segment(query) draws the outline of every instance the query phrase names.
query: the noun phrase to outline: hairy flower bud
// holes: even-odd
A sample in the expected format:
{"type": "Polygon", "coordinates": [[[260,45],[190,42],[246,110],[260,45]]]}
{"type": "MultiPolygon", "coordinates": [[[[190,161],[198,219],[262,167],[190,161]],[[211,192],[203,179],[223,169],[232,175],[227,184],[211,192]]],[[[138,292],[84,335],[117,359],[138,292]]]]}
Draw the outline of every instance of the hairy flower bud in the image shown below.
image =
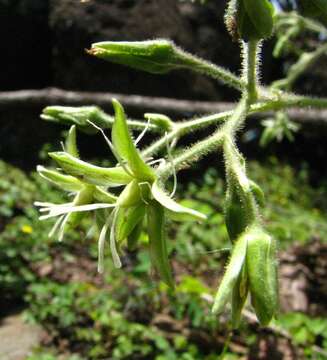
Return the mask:
{"type": "Polygon", "coordinates": [[[276,244],[273,238],[265,232],[260,227],[254,227],[249,234],[247,241],[247,248],[246,261],[251,297],[251,301],[258,319],[262,325],[267,325],[276,314],[278,307],[278,286],[277,271],[276,248],[276,244]]]}
{"type": "Polygon", "coordinates": [[[274,24],[274,9],[269,0],[230,0],[225,17],[225,22],[228,30],[233,38],[236,39],[240,38],[246,41],[253,40],[267,39],[271,36],[274,24]]]}
{"type": "Polygon", "coordinates": [[[176,53],[175,45],[170,41],[162,39],[156,39],[158,40],[130,42],[101,42],[92,44],[92,48],[88,51],[88,53],[95,56],[112,62],[129,66],[136,69],[152,73],[166,73],[180,66],[176,53]]]}

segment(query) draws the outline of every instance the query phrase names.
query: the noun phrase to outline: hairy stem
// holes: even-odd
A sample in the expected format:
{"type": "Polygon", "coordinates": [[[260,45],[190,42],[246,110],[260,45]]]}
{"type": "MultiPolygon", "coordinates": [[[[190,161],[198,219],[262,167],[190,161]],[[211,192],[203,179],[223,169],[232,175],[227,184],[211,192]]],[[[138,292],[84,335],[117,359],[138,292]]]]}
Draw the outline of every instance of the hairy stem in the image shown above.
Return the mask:
{"type": "Polygon", "coordinates": [[[191,70],[208,76],[216,80],[218,80],[229,86],[234,88],[240,91],[242,91],[246,83],[241,79],[228,70],[220,66],[214,64],[203,59],[197,57],[189,53],[180,50],[179,55],[184,61],[184,62],[190,64],[187,68],[191,70]]]}

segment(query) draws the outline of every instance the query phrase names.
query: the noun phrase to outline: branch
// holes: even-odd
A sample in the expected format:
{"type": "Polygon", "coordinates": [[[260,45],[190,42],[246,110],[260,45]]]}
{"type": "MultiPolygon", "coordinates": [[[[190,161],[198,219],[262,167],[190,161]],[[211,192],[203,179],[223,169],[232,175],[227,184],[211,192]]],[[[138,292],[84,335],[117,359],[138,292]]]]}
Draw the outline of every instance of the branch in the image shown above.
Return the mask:
{"type": "MultiPolygon", "coordinates": [[[[111,109],[111,99],[114,97],[120,101],[129,112],[152,112],[172,114],[177,117],[187,117],[198,114],[225,112],[234,108],[236,104],[228,102],[217,102],[178,100],[174,99],[133,95],[127,95],[111,93],[67,91],[55,88],[48,88],[40,90],[25,90],[0,92],[0,110],[15,109],[20,106],[26,108],[42,108],[46,106],[53,105],[81,106],[86,105],[97,105],[104,109],[111,109]]],[[[316,110],[312,109],[289,109],[288,113],[292,120],[305,124],[312,123],[323,126],[327,126],[327,110],[316,110]]],[[[271,115],[271,111],[258,114],[254,117],[261,119],[271,115]]],[[[327,107],[327,102],[325,102],[321,107],[327,107]]],[[[294,99],[294,108],[298,105],[294,99]]],[[[315,102],[319,104],[320,99],[316,99],[315,102]]],[[[311,104],[305,104],[307,107],[311,104]]]]}

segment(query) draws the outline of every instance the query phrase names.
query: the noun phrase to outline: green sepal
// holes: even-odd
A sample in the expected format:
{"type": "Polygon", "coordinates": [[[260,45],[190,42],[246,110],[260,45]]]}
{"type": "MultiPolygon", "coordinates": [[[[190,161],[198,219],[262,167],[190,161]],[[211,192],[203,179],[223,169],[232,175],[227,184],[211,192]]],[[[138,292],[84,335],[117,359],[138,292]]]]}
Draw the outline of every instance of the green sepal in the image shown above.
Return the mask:
{"type": "Polygon", "coordinates": [[[130,251],[134,251],[136,249],[137,245],[138,242],[141,236],[143,228],[143,218],[134,228],[128,236],[127,239],[127,246],[130,251]]]}
{"type": "Polygon", "coordinates": [[[132,179],[130,175],[126,173],[124,169],[120,167],[106,168],[100,167],[93,165],[74,157],[69,154],[65,152],[53,152],[48,155],[57,162],[64,171],[68,174],[75,176],[81,180],[91,184],[110,187],[128,184],[132,179]]]}
{"type": "Polygon", "coordinates": [[[260,228],[258,227],[254,227],[248,237],[246,262],[248,271],[249,285],[251,296],[251,301],[257,317],[259,321],[262,325],[268,325],[269,323],[276,314],[278,309],[278,285],[277,270],[276,247],[276,243],[274,239],[260,228]]]}
{"type": "Polygon", "coordinates": [[[226,304],[230,298],[234,287],[237,282],[239,275],[241,271],[246,258],[247,244],[247,233],[244,233],[238,238],[233,247],[229,262],[227,266],[226,270],[215,297],[214,304],[212,310],[213,313],[220,314],[223,310],[226,304]]]}
{"type": "Polygon", "coordinates": [[[79,158],[79,152],[77,147],[76,132],[76,126],[74,125],[69,129],[68,134],[65,143],[65,151],[71,155],[77,158],[79,158]]]}
{"type": "Polygon", "coordinates": [[[165,193],[160,186],[159,187],[158,181],[155,181],[152,186],[151,191],[152,195],[163,207],[172,212],[189,219],[194,220],[205,220],[207,216],[193,209],[185,207],[181,205],[176,202],[165,193]]]}
{"type": "Polygon", "coordinates": [[[165,221],[164,209],[157,201],[153,200],[149,204],[146,208],[147,212],[147,216],[149,244],[149,248],[151,260],[154,266],[161,278],[169,287],[174,288],[174,282],[169,261],[168,256],[166,240],[165,221]]]}
{"type": "Polygon", "coordinates": [[[243,203],[244,194],[241,194],[241,188],[237,187],[229,186],[226,193],[225,208],[225,221],[226,227],[229,237],[232,242],[236,240],[245,230],[249,224],[250,220],[248,216],[247,210],[243,203]]]}
{"type": "Polygon", "coordinates": [[[232,296],[232,325],[233,329],[237,329],[240,323],[242,311],[247,298],[248,292],[248,279],[247,275],[246,262],[244,262],[243,266],[233,289],[232,296]]]}
{"type": "Polygon", "coordinates": [[[50,170],[38,164],[37,168],[37,172],[44,178],[57,186],[62,189],[66,191],[71,191],[75,192],[79,191],[83,188],[84,184],[81,181],[74,177],[70,175],[66,175],[61,173],[54,170],[50,170]]]}
{"type": "Polygon", "coordinates": [[[112,103],[115,111],[115,119],[112,128],[112,141],[114,148],[119,156],[121,158],[126,161],[134,176],[139,179],[145,181],[152,181],[155,179],[155,175],[151,167],[147,165],[141,156],[134,143],[129,131],[127,124],[126,118],[123,107],[117,100],[113,99],[112,103]]]}
{"type": "Polygon", "coordinates": [[[265,205],[265,195],[261,187],[255,182],[251,180],[249,180],[250,185],[250,189],[254,196],[256,201],[257,202],[259,206],[264,207],[265,205]]]}
{"type": "Polygon", "coordinates": [[[117,206],[122,207],[129,207],[138,205],[142,203],[142,200],[140,188],[137,180],[133,179],[128,185],[126,185],[124,189],[120,194],[117,201],[117,206]]]}
{"type": "Polygon", "coordinates": [[[170,41],[162,39],[158,39],[156,40],[129,42],[104,42],[94,43],[88,53],[95,56],[111,62],[128,66],[138,70],[140,70],[156,74],[163,74],[179,67],[179,63],[175,55],[175,45],[170,41]]]}
{"type": "Polygon", "coordinates": [[[118,211],[116,223],[116,241],[119,243],[127,239],[134,229],[141,221],[145,215],[145,203],[140,204],[132,207],[126,208],[121,207],[118,211]]]}
{"type": "Polygon", "coordinates": [[[116,203],[118,199],[115,195],[112,194],[98,186],[97,185],[94,189],[93,195],[95,200],[99,202],[108,203],[116,203]]]}

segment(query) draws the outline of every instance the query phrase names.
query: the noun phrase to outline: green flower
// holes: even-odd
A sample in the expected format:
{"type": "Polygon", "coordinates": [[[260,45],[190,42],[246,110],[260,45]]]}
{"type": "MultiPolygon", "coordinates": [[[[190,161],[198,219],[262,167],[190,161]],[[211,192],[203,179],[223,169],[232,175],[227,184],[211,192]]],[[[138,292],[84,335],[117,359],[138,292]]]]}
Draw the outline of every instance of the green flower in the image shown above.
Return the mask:
{"type": "MultiPolygon", "coordinates": [[[[60,216],[50,235],[60,228],[59,238],[62,238],[64,229],[70,218],[86,211],[95,211],[99,216],[99,210],[105,209],[105,217],[98,216],[98,223],[102,226],[99,238],[99,252],[98,271],[103,272],[104,247],[108,232],[111,254],[115,265],[118,269],[122,265],[119,254],[119,246],[125,241],[132,247],[136,246],[145,217],[147,217],[147,230],[149,237],[149,246],[152,262],[163,281],[172,287],[173,279],[168,259],[165,229],[165,217],[171,215],[187,220],[204,220],[206,216],[194,210],[183,206],[175,202],[165,191],[160,179],[157,175],[157,168],[146,162],[137,148],[128,129],[126,118],[123,108],[117,100],[113,100],[115,116],[111,134],[111,142],[105,135],[102,129],[93,124],[95,128],[101,131],[117,160],[117,166],[110,168],[99,167],[88,163],[78,158],[74,127],[70,132],[65,147],[66,151],[50,153],[50,157],[56,161],[64,173],[46,169],[39,166],[38,171],[42,176],[65,190],[73,192],[74,200],[66,204],[35,203],[41,207],[40,212],[48,212],[39,219],[47,219],[53,217],[60,216]],[[118,196],[113,195],[107,190],[113,187],[123,188],[118,196]]],[[[166,160],[162,159],[161,164],[166,160]]]]}

